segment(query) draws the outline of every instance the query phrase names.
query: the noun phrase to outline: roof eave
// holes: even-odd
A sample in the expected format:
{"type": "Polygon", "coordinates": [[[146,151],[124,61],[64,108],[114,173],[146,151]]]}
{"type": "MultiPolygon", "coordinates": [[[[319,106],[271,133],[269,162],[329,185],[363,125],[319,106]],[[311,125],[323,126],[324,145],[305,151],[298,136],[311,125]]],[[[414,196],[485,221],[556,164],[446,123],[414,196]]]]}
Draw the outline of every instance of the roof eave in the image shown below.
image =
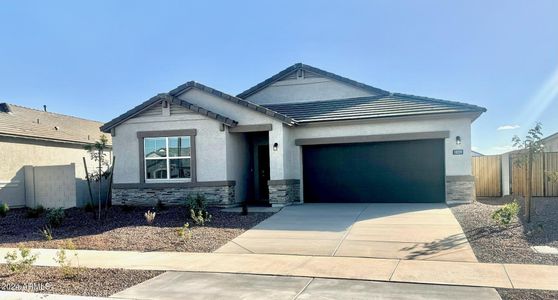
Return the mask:
{"type": "MultiPolygon", "coordinates": [[[[18,138],[32,140],[45,141],[49,142],[60,143],[78,145],[82,145],[82,146],[94,144],[96,142],[92,141],[84,141],[70,140],[62,139],[48,138],[40,137],[29,135],[23,135],[4,133],[0,133],[0,136],[14,138],[18,138]]],[[[107,148],[112,148],[112,144],[107,144],[107,148]]]]}
{"type": "Polygon", "coordinates": [[[454,112],[450,113],[446,112],[442,113],[431,113],[413,114],[389,116],[369,117],[351,117],[335,119],[327,119],[305,120],[299,120],[297,125],[304,126],[322,125],[329,124],[354,123],[368,122],[375,121],[382,122],[389,121],[412,120],[422,119],[443,118],[469,118],[472,122],[478,118],[483,112],[481,111],[464,111],[462,112],[454,112]]]}

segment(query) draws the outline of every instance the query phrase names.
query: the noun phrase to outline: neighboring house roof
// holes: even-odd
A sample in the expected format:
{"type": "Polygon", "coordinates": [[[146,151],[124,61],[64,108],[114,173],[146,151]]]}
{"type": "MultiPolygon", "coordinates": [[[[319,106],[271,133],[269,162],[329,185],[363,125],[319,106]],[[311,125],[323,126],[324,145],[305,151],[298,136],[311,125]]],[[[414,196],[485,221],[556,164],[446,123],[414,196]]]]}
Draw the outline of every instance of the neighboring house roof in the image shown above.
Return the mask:
{"type": "Polygon", "coordinates": [[[264,105],[265,107],[288,116],[300,123],[360,119],[394,117],[406,116],[472,112],[479,114],[487,109],[477,106],[463,103],[396,93],[386,95],[362,97],[332,100],[264,105]]]}
{"type": "Polygon", "coordinates": [[[290,125],[294,124],[296,122],[289,117],[278,112],[270,110],[258,104],[253,103],[249,101],[227,94],[194,81],[190,81],[186,83],[177,87],[168,93],[173,96],[178,96],[193,88],[196,88],[224,99],[232,102],[246,107],[255,111],[262,113],[279,120],[290,125]]]}
{"type": "Polygon", "coordinates": [[[555,133],[550,135],[542,139],[543,141],[547,141],[551,140],[558,139],[558,132],[555,133]]]}
{"type": "MultiPolygon", "coordinates": [[[[98,140],[102,132],[98,129],[103,123],[95,121],[39,110],[24,107],[12,104],[4,103],[0,103],[0,136],[5,136],[34,139],[80,144],[90,144],[98,140]]],[[[107,137],[110,145],[111,143],[111,138],[107,137]]]]}
{"type": "Polygon", "coordinates": [[[163,93],[155,96],[149,99],[137,106],[101,126],[100,129],[104,132],[110,132],[111,129],[157,104],[166,99],[170,103],[176,103],[190,110],[216,120],[232,127],[236,126],[238,122],[229,118],[213,112],[168,94],[163,93]]]}
{"type": "Polygon", "coordinates": [[[480,156],[484,156],[485,155],[479,152],[475,151],[472,150],[471,153],[472,151],[472,156],[478,156],[476,157],[480,156]]]}
{"type": "Polygon", "coordinates": [[[299,70],[304,70],[335,80],[369,91],[375,94],[385,95],[389,94],[389,92],[366,84],[358,82],[348,78],[314,67],[300,63],[298,63],[289,67],[267,79],[260,83],[237,95],[237,97],[242,98],[246,98],[256,93],[287,76],[299,70]]]}

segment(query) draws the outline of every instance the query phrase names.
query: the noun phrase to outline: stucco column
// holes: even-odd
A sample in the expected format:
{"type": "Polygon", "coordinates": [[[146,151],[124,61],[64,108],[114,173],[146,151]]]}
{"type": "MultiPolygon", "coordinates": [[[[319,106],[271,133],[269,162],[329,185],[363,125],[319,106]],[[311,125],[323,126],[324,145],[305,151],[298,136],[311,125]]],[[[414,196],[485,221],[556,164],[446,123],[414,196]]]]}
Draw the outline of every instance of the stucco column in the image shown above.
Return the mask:
{"type": "Polygon", "coordinates": [[[294,140],[291,135],[291,129],[281,123],[273,125],[273,130],[269,132],[270,158],[270,179],[268,183],[270,203],[274,206],[281,206],[288,205],[294,202],[298,202],[300,198],[300,178],[298,170],[299,166],[299,161],[297,153],[298,147],[294,145],[294,140]],[[277,142],[277,150],[273,148],[277,142]]]}

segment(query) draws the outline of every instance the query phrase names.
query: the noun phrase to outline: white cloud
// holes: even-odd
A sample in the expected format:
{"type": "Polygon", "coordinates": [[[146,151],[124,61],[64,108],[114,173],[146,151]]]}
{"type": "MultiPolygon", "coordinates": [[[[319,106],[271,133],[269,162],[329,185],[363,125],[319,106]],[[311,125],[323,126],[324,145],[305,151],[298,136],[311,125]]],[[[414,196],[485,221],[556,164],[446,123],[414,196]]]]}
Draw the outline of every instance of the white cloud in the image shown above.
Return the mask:
{"type": "Polygon", "coordinates": [[[496,129],[500,131],[501,130],[511,130],[516,129],[520,127],[519,125],[504,125],[500,126],[496,129]]]}
{"type": "Polygon", "coordinates": [[[473,151],[479,152],[480,148],[476,146],[472,146],[471,149],[473,151]]]}

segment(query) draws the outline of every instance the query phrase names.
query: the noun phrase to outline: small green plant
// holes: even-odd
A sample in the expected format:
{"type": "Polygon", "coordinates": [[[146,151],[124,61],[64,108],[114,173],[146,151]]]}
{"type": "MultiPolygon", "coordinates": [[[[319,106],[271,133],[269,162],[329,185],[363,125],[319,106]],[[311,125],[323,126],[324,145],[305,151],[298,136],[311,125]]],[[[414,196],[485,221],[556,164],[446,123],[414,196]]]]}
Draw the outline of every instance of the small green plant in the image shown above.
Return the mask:
{"type": "Polygon", "coordinates": [[[26,273],[31,267],[37,258],[37,254],[31,254],[30,249],[25,247],[21,244],[18,247],[18,251],[15,250],[6,254],[5,259],[8,267],[11,272],[16,273],[26,273]]]}
{"type": "Polygon", "coordinates": [[[7,213],[10,209],[7,203],[3,203],[1,204],[0,205],[0,215],[1,217],[5,217],[7,214],[7,213]]]}
{"type": "Polygon", "coordinates": [[[144,215],[146,221],[148,225],[152,225],[154,222],[156,216],[156,212],[153,212],[149,210],[144,215]]]}
{"type": "Polygon", "coordinates": [[[42,205],[38,205],[34,208],[29,208],[26,212],[26,217],[29,218],[37,218],[41,216],[45,211],[44,207],[42,205]]]}
{"type": "Polygon", "coordinates": [[[509,225],[512,222],[513,218],[517,216],[519,212],[520,208],[519,203],[515,200],[511,203],[509,203],[498,209],[492,213],[491,217],[497,224],[507,226],[505,225],[509,225]]]}
{"type": "Polygon", "coordinates": [[[61,226],[63,222],[65,217],[65,213],[63,208],[58,208],[54,209],[49,209],[47,212],[46,216],[48,224],[53,227],[56,228],[61,226]]]}
{"type": "Polygon", "coordinates": [[[196,211],[192,209],[190,211],[190,216],[196,225],[203,226],[207,223],[211,222],[211,217],[212,219],[211,213],[210,215],[208,211],[200,210],[196,211]]]}
{"type": "Polygon", "coordinates": [[[206,200],[204,195],[200,194],[196,194],[195,196],[193,195],[188,195],[186,199],[186,205],[189,210],[193,209],[194,210],[196,211],[201,210],[206,210],[206,200]]]}
{"type": "Polygon", "coordinates": [[[51,227],[49,225],[45,225],[44,227],[39,230],[41,234],[46,241],[50,241],[53,240],[53,236],[51,227]]]}
{"type": "Polygon", "coordinates": [[[182,227],[177,229],[177,234],[180,240],[184,242],[185,242],[190,239],[192,235],[191,231],[189,227],[189,223],[185,223],[182,227]]]}
{"type": "Polygon", "coordinates": [[[84,207],[85,212],[94,212],[94,207],[92,203],[90,202],[88,202],[84,207]]]}
{"type": "Polygon", "coordinates": [[[71,240],[68,240],[64,246],[60,248],[56,253],[56,257],[54,259],[55,262],[59,264],[61,273],[63,277],[69,279],[78,277],[82,269],[79,264],[79,260],[75,245],[71,240]],[[72,258],[67,254],[67,250],[68,251],[74,252],[70,255],[75,259],[75,266],[72,258]]]}

